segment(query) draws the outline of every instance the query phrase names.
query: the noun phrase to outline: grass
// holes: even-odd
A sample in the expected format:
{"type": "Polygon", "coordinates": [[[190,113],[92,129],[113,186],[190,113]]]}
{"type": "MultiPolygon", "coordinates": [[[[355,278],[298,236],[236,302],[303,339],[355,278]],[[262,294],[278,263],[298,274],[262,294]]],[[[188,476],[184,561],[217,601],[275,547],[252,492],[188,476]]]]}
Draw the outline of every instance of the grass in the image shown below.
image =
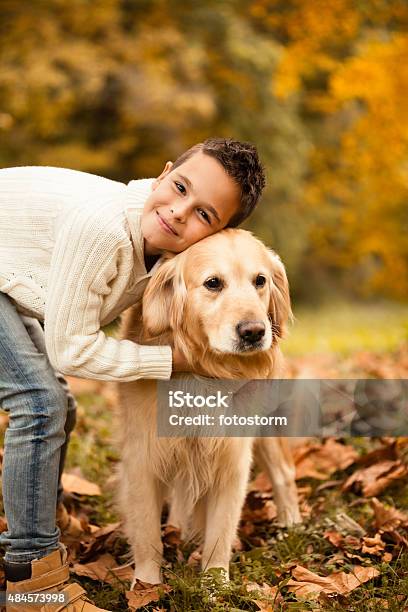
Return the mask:
{"type": "Polygon", "coordinates": [[[356,351],[365,350],[379,352],[389,352],[394,350],[404,341],[408,341],[408,306],[404,304],[388,302],[370,303],[356,303],[340,301],[326,303],[318,307],[308,306],[302,306],[294,309],[295,321],[282,345],[285,356],[298,356],[316,353],[335,353],[344,356],[356,351]]]}
{"type": "MultiPolygon", "coordinates": [[[[212,588],[202,582],[202,578],[196,568],[186,563],[192,550],[191,544],[180,550],[168,552],[164,572],[165,581],[173,589],[158,602],[142,607],[143,611],[164,610],[174,612],[239,612],[260,610],[256,602],[263,598],[247,591],[245,585],[249,582],[279,587],[279,597],[274,601],[263,596],[264,610],[297,611],[316,610],[328,612],[377,612],[381,611],[402,612],[408,605],[408,551],[403,551],[390,563],[385,563],[378,558],[362,554],[362,561],[336,558],[337,550],[322,536],[340,512],[344,512],[363,526],[368,525],[371,515],[370,503],[351,492],[342,493],[339,486],[319,490],[320,481],[305,478],[300,484],[311,487],[308,503],[316,509],[303,525],[289,530],[280,529],[272,523],[264,522],[256,525],[256,533],[262,541],[261,545],[255,546],[243,538],[244,550],[233,554],[231,564],[231,582],[226,586],[215,573],[212,588]],[[353,563],[377,568],[381,572],[378,577],[362,585],[346,597],[327,597],[318,601],[297,599],[285,585],[290,576],[289,569],[298,564],[324,576],[337,571],[352,571],[353,563]]],[[[103,398],[88,394],[80,397],[81,406],[77,429],[72,435],[72,444],[68,454],[68,467],[80,467],[84,476],[97,482],[103,489],[118,455],[112,445],[112,411],[103,406],[103,398]]],[[[129,610],[122,590],[87,579],[76,577],[99,607],[117,612],[129,610]]],[[[119,519],[109,489],[99,498],[87,498],[87,511],[94,523],[102,525],[119,519]]],[[[387,489],[380,499],[402,510],[408,506],[408,488],[400,484],[387,489]]],[[[365,438],[349,438],[346,443],[352,443],[359,453],[367,453],[376,443],[365,438]]],[[[114,555],[119,563],[125,563],[128,545],[122,540],[115,545],[114,555]]],[[[349,470],[335,473],[333,479],[344,479],[349,470]]]]}
{"type": "MultiPolygon", "coordinates": [[[[239,612],[260,610],[255,601],[261,598],[245,590],[248,582],[279,587],[278,597],[263,602],[264,610],[304,611],[308,610],[354,612],[404,611],[408,605],[408,553],[406,549],[388,564],[366,554],[357,563],[377,568],[381,572],[377,578],[362,585],[347,597],[326,597],[319,602],[299,600],[290,592],[286,584],[290,576],[289,567],[299,564],[321,575],[351,568],[350,560],[336,557],[337,550],[322,536],[339,511],[345,512],[362,525],[366,525],[371,515],[369,504],[350,492],[342,493],[339,486],[318,490],[319,481],[308,479],[301,481],[302,486],[311,486],[311,493],[307,501],[315,509],[302,526],[285,531],[268,521],[255,525],[259,544],[243,537],[244,549],[234,553],[231,563],[231,581],[227,586],[222,583],[216,573],[213,578],[217,593],[204,582],[195,567],[187,564],[191,546],[178,551],[169,555],[164,570],[165,581],[173,590],[158,602],[140,608],[145,611],[162,610],[174,612],[239,612]]],[[[304,308],[296,311],[297,321],[282,350],[288,355],[302,355],[311,352],[337,352],[348,355],[357,350],[391,351],[395,349],[408,334],[408,314],[406,308],[397,304],[367,305],[340,304],[328,304],[318,311],[304,308]]],[[[104,492],[100,497],[82,498],[81,503],[91,522],[101,526],[119,519],[114,503],[111,477],[119,457],[114,441],[113,427],[114,417],[111,402],[103,395],[87,392],[79,395],[77,425],[71,437],[65,469],[79,469],[84,477],[99,484],[104,492]]],[[[75,577],[84,587],[95,604],[103,609],[125,612],[128,608],[123,590],[88,579],[75,577]]],[[[380,499],[404,511],[408,506],[408,486],[395,486],[387,489],[380,499]]],[[[119,563],[125,563],[129,547],[124,539],[118,539],[110,550],[119,563]]],[[[361,453],[369,451],[374,442],[362,438],[347,440],[361,453]]],[[[348,473],[339,471],[331,478],[344,479],[348,473]]]]}

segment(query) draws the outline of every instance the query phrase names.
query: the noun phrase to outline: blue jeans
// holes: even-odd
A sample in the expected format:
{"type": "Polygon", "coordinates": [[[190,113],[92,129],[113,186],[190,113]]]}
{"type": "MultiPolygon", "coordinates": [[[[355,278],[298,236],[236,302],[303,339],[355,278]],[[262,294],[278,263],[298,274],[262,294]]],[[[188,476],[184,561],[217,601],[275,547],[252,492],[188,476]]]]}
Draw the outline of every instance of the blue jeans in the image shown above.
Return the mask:
{"type": "Polygon", "coordinates": [[[5,560],[9,562],[26,562],[47,555],[59,547],[60,530],[56,525],[56,505],[62,490],[60,482],[70,433],[75,425],[76,405],[64,378],[53,370],[46,353],[43,330],[38,320],[19,315],[12,300],[0,291],[0,407],[9,413],[9,425],[5,434],[2,480],[3,500],[8,529],[0,535],[0,544],[6,547],[5,560]]]}

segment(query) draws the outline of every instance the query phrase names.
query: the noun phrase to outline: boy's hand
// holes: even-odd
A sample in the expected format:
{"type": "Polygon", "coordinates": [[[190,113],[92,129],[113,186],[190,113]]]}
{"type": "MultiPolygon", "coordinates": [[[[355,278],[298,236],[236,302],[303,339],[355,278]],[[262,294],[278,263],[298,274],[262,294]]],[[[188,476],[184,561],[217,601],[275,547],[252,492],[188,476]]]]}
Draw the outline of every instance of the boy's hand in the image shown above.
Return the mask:
{"type": "Polygon", "coordinates": [[[172,357],[173,363],[172,370],[175,372],[190,372],[191,368],[186,359],[183,353],[177,347],[173,347],[172,352],[172,357]]]}

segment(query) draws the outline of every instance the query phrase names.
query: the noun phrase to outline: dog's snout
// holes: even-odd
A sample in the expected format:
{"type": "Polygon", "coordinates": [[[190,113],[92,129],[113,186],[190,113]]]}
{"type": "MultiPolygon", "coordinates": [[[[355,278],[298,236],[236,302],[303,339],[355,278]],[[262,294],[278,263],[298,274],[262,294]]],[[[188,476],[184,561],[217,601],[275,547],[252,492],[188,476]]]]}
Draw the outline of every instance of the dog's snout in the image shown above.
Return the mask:
{"type": "Polygon", "coordinates": [[[241,321],[237,326],[237,332],[240,338],[245,341],[251,343],[255,343],[261,340],[265,333],[265,324],[261,321],[241,321]]]}

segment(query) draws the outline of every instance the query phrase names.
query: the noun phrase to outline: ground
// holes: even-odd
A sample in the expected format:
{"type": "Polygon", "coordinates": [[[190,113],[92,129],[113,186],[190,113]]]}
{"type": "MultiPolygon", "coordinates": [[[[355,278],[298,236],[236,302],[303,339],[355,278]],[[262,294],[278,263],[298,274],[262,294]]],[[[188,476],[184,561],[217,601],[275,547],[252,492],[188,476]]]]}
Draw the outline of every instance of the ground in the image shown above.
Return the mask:
{"type": "MultiPolygon", "coordinates": [[[[64,482],[67,491],[65,502],[71,517],[72,537],[65,535],[75,576],[98,606],[117,612],[128,610],[217,611],[293,610],[400,611],[408,609],[408,440],[404,438],[335,438],[297,441],[293,450],[297,467],[297,480],[304,524],[292,529],[283,529],[276,524],[272,491],[264,475],[254,472],[249,490],[231,563],[231,583],[224,587],[216,574],[205,584],[197,569],[199,553],[193,544],[182,544],[175,529],[163,524],[166,560],[164,572],[166,586],[150,588],[140,584],[136,592],[129,594],[128,546],[120,529],[120,519],[114,505],[114,469],[119,457],[114,438],[115,394],[110,384],[72,379],[71,383],[78,402],[77,426],[71,438],[64,482]],[[126,566],[118,572],[109,568],[126,566]]],[[[297,315],[298,323],[283,349],[288,358],[288,375],[321,378],[408,378],[407,315],[398,304],[372,308],[343,306],[324,310],[305,309],[297,315]],[[374,343],[369,329],[383,330],[374,343]]],[[[7,416],[2,414],[1,429],[6,428],[7,416]]],[[[4,517],[0,522],[1,530],[6,526],[4,517]]]]}

